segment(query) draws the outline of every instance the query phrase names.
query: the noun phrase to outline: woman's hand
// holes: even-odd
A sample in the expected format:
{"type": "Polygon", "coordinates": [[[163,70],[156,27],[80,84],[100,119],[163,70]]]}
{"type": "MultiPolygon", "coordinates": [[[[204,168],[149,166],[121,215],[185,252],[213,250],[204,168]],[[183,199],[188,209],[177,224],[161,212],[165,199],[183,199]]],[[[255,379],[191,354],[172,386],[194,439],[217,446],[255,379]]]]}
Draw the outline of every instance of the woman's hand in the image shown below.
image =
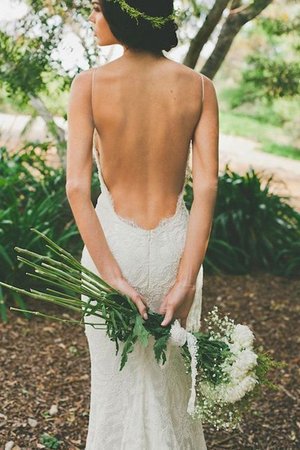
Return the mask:
{"type": "Polygon", "coordinates": [[[185,329],[188,315],[194,300],[196,289],[196,285],[192,284],[193,285],[186,284],[181,281],[176,281],[174,285],[170,289],[163,299],[162,303],[159,309],[160,313],[165,315],[164,319],[161,324],[162,326],[166,326],[174,319],[180,319],[181,326],[185,329]]]}
{"type": "Polygon", "coordinates": [[[107,271],[107,273],[102,273],[101,278],[114,288],[124,294],[129,296],[133,302],[137,307],[141,315],[145,320],[148,319],[147,311],[148,307],[146,299],[133,288],[122,274],[120,270],[116,275],[113,271],[107,271]]]}

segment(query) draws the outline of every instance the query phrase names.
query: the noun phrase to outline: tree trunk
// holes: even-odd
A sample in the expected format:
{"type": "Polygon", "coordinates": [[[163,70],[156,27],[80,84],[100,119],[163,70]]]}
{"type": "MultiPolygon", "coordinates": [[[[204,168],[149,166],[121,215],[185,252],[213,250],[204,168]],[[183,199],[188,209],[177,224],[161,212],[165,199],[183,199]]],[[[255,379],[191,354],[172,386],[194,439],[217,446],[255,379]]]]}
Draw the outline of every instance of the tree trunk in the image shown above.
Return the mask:
{"type": "Polygon", "coordinates": [[[55,123],[53,117],[43,102],[40,98],[29,94],[30,102],[33,107],[43,119],[46,124],[48,129],[55,139],[57,143],[57,148],[59,157],[63,165],[64,164],[65,158],[65,148],[66,146],[65,131],[55,123]]]}
{"type": "Polygon", "coordinates": [[[204,65],[201,71],[205,75],[212,79],[213,79],[223,62],[232,44],[234,39],[244,25],[245,24],[253,19],[263,11],[273,0],[257,0],[247,7],[243,7],[232,9],[223,26],[219,35],[217,43],[212,53],[204,65]]]}
{"type": "Polygon", "coordinates": [[[226,7],[230,0],[216,0],[212,8],[206,17],[204,22],[202,26],[199,30],[196,35],[191,41],[190,46],[186,55],[182,63],[191,68],[195,68],[197,63],[198,59],[203,47],[208,40],[211,34],[219,22],[226,7]]]}

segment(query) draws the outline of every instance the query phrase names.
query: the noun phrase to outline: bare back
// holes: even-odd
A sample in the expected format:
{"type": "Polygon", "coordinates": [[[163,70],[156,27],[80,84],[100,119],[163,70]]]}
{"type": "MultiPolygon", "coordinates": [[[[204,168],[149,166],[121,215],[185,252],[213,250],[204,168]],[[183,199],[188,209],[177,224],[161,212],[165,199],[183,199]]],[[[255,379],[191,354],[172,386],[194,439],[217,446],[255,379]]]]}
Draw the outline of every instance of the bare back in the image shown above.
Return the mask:
{"type": "Polygon", "coordinates": [[[140,226],[146,229],[154,228],[162,218],[172,216],[175,211],[178,196],[184,185],[188,153],[194,130],[199,120],[202,107],[203,79],[191,69],[166,58],[151,60],[142,64],[120,58],[93,71],[92,92],[93,117],[97,133],[96,146],[100,155],[101,167],[104,180],[113,198],[116,212],[120,215],[133,220],[140,226]]]}

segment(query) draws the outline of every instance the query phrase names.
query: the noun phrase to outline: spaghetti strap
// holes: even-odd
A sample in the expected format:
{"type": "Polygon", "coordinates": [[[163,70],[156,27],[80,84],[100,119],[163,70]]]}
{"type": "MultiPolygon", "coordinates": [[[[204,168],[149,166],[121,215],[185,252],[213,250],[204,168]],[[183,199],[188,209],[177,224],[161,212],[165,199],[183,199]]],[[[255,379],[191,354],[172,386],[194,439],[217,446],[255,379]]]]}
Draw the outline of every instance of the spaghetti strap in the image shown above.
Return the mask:
{"type": "Polygon", "coordinates": [[[91,91],[91,95],[93,101],[94,84],[95,74],[96,68],[92,68],[92,78],[91,91]]]}
{"type": "Polygon", "coordinates": [[[203,74],[199,74],[201,75],[202,89],[201,88],[202,94],[202,104],[204,101],[204,78],[203,74]]]}
{"type": "Polygon", "coordinates": [[[94,114],[93,104],[94,92],[94,84],[95,74],[96,68],[92,68],[92,73],[91,90],[91,107],[92,119],[95,127],[94,114]]]}

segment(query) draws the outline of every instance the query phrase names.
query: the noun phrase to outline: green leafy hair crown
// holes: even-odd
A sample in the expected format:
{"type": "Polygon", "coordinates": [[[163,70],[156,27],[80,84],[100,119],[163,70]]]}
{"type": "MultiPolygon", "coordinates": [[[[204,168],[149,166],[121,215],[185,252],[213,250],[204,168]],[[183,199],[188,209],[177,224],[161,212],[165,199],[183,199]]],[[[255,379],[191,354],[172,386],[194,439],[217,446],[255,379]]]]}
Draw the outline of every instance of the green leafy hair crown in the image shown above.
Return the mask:
{"type": "Polygon", "coordinates": [[[125,12],[131,17],[135,19],[138,25],[138,19],[141,18],[146,20],[150,22],[153,27],[158,28],[162,27],[166,23],[169,21],[175,20],[178,12],[176,10],[171,14],[167,16],[151,16],[137,9],[130,5],[124,0],[110,0],[108,1],[113,1],[118,3],[121,9],[125,12]]]}

